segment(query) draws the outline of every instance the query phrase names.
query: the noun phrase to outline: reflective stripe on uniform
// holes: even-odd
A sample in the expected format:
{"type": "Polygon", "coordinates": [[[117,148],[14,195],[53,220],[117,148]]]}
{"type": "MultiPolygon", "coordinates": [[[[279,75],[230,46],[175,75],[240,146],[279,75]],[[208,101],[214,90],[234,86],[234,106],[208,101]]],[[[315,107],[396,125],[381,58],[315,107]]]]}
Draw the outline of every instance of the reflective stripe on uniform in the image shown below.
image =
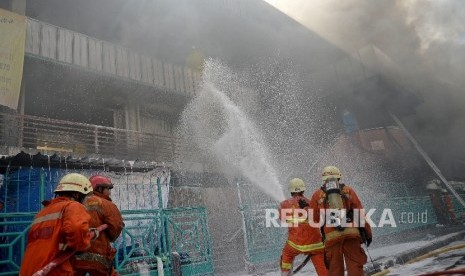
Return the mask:
{"type": "Polygon", "coordinates": [[[34,222],[33,220],[32,225],[43,222],[51,220],[61,219],[62,215],[62,213],[60,212],[54,212],[56,213],[51,213],[41,217],[34,219],[34,222]]]}
{"type": "Polygon", "coordinates": [[[67,244],[65,243],[59,243],[58,245],[58,249],[62,251],[66,250],[67,248],[67,244]]]}
{"type": "Polygon", "coordinates": [[[306,245],[298,245],[289,240],[287,240],[287,243],[293,248],[302,252],[308,252],[316,250],[322,249],[324,248],[324,244],[322,242],[306,245]]]}
{"type": "Polygon", "coordinates": [[[103,214],[103,211],[101,206],[99,205],[87,205],[85,206],[88,212],[89,211],[95,211],[101,214],[103,214]]]}
{"type": "Polygon", "coordinates": [[[292,265],[291,263],[281,262],[281,269],[284,270],[290,270],[292,269],[292,265]]]}
{"type": "Polygon", "coordinates": [[[303,218],[288,218],[290,219],[286,219],[286,223],[291,223],[289,224],[294,223],[304,223],[308,221],[307,219],[303,218]]]}
{"type": "Polygon", "coordinates": [[[339,231],[335,229],[334,231],[330,232],[325,234],[325,238],[327,241],[332,239],[347,235],[355,235],[353,234],[360,236],[360,232],[359,232],[358,228],[355,228],[351,227],[349,228],[345,228],[344,231],[339,231]]]}

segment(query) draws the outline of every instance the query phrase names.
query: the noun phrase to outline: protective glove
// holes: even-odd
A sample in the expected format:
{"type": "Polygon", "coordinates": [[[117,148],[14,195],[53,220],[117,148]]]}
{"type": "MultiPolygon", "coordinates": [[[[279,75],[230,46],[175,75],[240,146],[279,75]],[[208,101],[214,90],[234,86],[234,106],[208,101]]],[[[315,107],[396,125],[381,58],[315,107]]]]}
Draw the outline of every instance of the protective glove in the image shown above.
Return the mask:
{"type": "Polygon", "coordinates": [[[298,202],[299,208],[304,209],[304,208],[309,206],[309,205],[305,199],[301,198],[298,202]]]}
{"type": "Polygon", "coordinates": [[[371,237],[367,237],[366,240],[366,246],[369,247],[372,242],[372,238],[371,237]]]}
{"type": "Polygon", "coordinates": [[[89,228],[89,233],[90,231],[92,236],[93,234],[92,240],[96,240],[99,236],[99,232],[100,233],[96,228],[89,228]]]}
{"type": "Polygon", "coordinates": [[[362,243],[365,243],[368,248],[369,246],[370,245],[372,241],[372,237],[367,235],[367,233],[365,229],[366,228],[360,227],[359,230],[361,235],[362,241],[362,243]]]}
{"type": "Polygon", "coordinates": [[[349,223],[353,222],[354,214],[354,213],[353,209],[351,209],[347,212],[346,217],[346,222],[349,223]]]}

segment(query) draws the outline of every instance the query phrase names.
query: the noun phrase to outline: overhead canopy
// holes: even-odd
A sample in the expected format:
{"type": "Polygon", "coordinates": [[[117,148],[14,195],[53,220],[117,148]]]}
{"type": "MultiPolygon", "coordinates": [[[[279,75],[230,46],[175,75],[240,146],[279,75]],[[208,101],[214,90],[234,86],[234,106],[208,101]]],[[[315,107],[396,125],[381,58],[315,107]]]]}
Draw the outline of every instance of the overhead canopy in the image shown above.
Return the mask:
{"type": "Polygon", "coordinates": [[[152,170],[158,167],[166,166],[164,163],[137,161],[114,159],[104,159],[97,157],[83,157],[71,156],[46,155],[39,153],[32,155],[22,151],[14,156],[3,156],[0,160],[0,174],[5,174],[8,169],[14,170],[20,167],[34,167],[70,169],[98,169],[108,171],[114,171],[119,172],[123,171],[142,172],[152,170]]]}
{"type": "Polygon", "coordinates": [[[126,104],[131,103],[138,104],[152,113],[173,118],[177,116],[189,100],[191,96],[144,84],[143,83],[98,73],[68,65],[27,55],[25,61],[24,75],[26,91],[25,114],[30,115],[113,127],[113,110],[123,109],[126,104]]]}

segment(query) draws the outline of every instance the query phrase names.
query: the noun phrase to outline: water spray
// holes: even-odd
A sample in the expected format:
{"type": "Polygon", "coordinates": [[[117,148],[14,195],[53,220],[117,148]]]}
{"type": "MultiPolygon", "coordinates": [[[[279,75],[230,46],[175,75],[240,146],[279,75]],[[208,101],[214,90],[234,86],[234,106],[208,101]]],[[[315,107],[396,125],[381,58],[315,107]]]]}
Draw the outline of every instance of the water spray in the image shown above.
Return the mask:
{"type": "Polygon", "coordinates": [[[224,88],[224,80],[234,79],[232,74],[228,68],[214,61],[209,60],[206,64],[203,81],[199,95],[187,106],[182,115],[182,131],[188,143],[193,143],[194,149],[198,149],[200,153],[227,174],[239,175],[249,180],[254,185],[277,201],[284,200],[285,196],[276,171],[273,167],[268,150],[260,132],[240,106],[235,103],[227,94],[228,90],[235,91],[244,89],[241,84],[233,81],[227,83],[228,87],[224,88]]]}

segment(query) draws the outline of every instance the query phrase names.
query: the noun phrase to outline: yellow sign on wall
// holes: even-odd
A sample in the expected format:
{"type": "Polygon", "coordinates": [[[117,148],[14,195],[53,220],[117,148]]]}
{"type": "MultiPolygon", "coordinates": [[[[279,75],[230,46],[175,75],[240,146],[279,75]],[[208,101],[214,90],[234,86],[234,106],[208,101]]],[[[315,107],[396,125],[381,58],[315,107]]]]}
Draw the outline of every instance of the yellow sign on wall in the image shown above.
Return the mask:
{"type": "Polygon", "coordinates": [[[0,9],[0,104],[17,110],[20,93],[23,70],[25,41],[26,33],[26,17],[15,13],[0,9]]]}

